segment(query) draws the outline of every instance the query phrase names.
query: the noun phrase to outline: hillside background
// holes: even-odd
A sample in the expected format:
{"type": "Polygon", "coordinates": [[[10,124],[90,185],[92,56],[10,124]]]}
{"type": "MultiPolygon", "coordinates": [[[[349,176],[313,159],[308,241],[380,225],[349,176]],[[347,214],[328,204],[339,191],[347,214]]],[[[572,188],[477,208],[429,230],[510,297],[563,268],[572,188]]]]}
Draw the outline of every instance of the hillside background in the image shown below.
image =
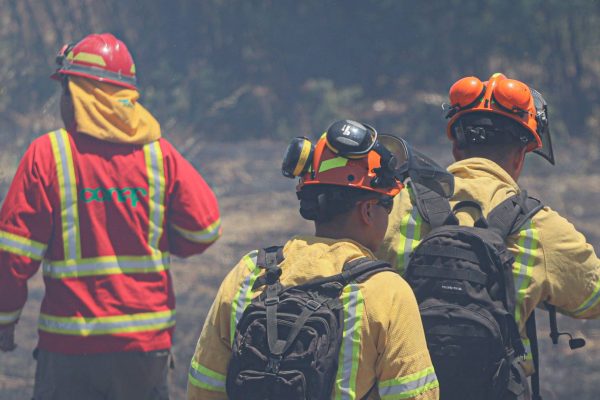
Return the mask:
{"type": "MultiPolygon", "coordinates": [[[[513,1],[367,1],[277,0],[249,1],[205,0],[201,1],[69,0],[0,0],[0,198],[5,194],[19,159],[32,139],[61,125],[58,116],[58,87],[48,76],[55,69],[54,56],[63,43],[76,41],[91,32],[112,32],[127,43],[136,61],[142,103],[160,119],[164,134],[202,173],[220,198],[225,236],[202,256],[176,261],[173,270],[178,300],[178,324],[174,349],[178,365],[172,376],[172,399],[184,399],[187,367],[205,316],[220,281],[241,256],[251,249],[284,242],[291,234],[311,232],[311,226],[298,216],[293,182],[280,176],[279,167],[287,139],[297,135],[316,136],[335,119],[351,117],[375,125],[379,130],[403,136],[446,166],[451,161],[441,106],[453,81],[470,74],[485,79],[497,71],[526,82],[540,91],[547,100],[558,166],[553,167],[532,155],[520,184],[575,223],[594,246],[600,241],[600,82],[600,1],[517,0],[513,1]]],[[[542,383],[545,399],[597,399],[597,381],[600,376],[600,322],[559,319],[560,327],[587,338],[588,347],[571,353],[564,340],[555,348],[549,343],[545,315],[538,316],[542,350],[542,383]]],[[[37,336],[35,324],[44,287],[39,273],[30,283],[30,299],[17,329],[19,347],[14,353],[0,354],[0,399],[30,399],[35,364],[31,357],[37,336]]]]}

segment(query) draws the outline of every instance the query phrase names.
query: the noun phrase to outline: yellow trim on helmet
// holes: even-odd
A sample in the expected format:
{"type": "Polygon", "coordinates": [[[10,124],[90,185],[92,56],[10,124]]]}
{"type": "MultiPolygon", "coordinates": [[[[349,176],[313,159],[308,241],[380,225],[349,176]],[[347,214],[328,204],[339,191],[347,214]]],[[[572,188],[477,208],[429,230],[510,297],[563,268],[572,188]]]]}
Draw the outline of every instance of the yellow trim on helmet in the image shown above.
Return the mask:
{"type": "Polygon", "coordinates": [[[299,176],[302,172],[310,155],[311,148],[312,146],[310,142],[311,141],[305,140],[302,145],[302,150],[293,173],[294,176],[299,176]]]}
{"type": "Polygon", "coordinates": [[[79,52],[79,53],[75,55],[74,54],[73,61],[80,61],[105,67],[106,63],[102,56],[95,54],[83,52],[79,52]]]}

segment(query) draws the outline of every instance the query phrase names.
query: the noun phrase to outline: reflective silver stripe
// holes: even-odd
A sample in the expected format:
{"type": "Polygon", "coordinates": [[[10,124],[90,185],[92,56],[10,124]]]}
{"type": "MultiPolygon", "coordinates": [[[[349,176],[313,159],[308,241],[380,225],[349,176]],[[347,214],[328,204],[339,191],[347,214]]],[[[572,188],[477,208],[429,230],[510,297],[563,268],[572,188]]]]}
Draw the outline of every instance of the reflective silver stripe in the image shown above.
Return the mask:
{"type": "Polygon", "coordinates": [[[144,313],[120,316],[98,317],[85,318],[83,317],[60,317],[44,314],[40,314],[39,323],[39,329],[45,331],[62,334],[82,336],[113,334],[167,329],[175,324],[175,310],[167,310],[167,311],[144,313]]]}
{"type": "Polygon", "coordinates": [[[152,273],[170,269],[170,255],[164,252],[161,257],[149,256],[111,256],[85,259],[61,261],[56,262],[44,260],[43,265],[43,269],[44,275],[56,278],[77,277],[85,276],[106,275],[125,273],[152,273]]]}
{"type": "Polygon", "coordinates": [[[131,77],[118,73],[92,66],[86,66],[78,64],[74,64],[66,59],[61,66],[61,70],[66,71],[79,72],[102,78],[109,79],[114,80],[112,81],[120,82],[136,87],[137,85],[135,76],[131,77]]]}
{"type": "Polygon", "coordinates": [[[256,266],[258,251],[253,251],[245,256],[244,260],[248,265],[251,272],[243,281],[241,286],[233,299],[232,305],[230,327],[230,337],[232,344],[235,334],[235,328],[240,320],[244,311],[252,298],[252,286],[262,270],[256,266]]]}
{"type": "Polygon", "coordinates": [[[165,184],[162,152],[158,141],[155,141],[144,146],[149,184],[150,205],[149,209],[150,213],[149,218],[149,245],[151,249],[157,250],[163,229],[164,205],[164,182],[165,184]]]}
{"type": "Polygon", "coordinates": [[[595,306],[600,300],[600,279],[596,284],[593,293],[572,313],[576,316],[579,316],[583,314],[591,308],[595,306]]]}
{"type": "Polygon", "coordinates": [[[344,307],[344,328],[338,363],[339,366],[336,381],[335,400],[351,400],[356,398],[356,376],[358,368],[362,329],[362,318],[364,305],[364,301],[358,284],[353,283],[346,286],[343,291],[341,299],[344,307]]]}
{"type": "Polygon", "coordinates": [[[32,240],[28,238],[0,230],[0,249],[16,254],[26,256],[34,259],[41,260],[46,252],[47,245],[32,240]]]}
{"type": "Polygon", "coordinates": [[[224,392],[225,390],[226,376],[211,370],[197,362],[196,360],[192,359],[189,371],[189,379],[191,384],[206,390],[224,392]]]}
{"type": "Polygon", "coordinates": [[[401,378],[383,382],[379,386],[379,390],[382,400],[401,399],[414,397],[426,391],[439,386],[437,378],[432,366],[423,371],[401,378]]]}
{"type": "Polygon", "coordinates": [[[21,314],[22,310],[22,309],[12,312],[0,312],[0,324],[7,324],[12,323],[18,320],[21,314]]]}

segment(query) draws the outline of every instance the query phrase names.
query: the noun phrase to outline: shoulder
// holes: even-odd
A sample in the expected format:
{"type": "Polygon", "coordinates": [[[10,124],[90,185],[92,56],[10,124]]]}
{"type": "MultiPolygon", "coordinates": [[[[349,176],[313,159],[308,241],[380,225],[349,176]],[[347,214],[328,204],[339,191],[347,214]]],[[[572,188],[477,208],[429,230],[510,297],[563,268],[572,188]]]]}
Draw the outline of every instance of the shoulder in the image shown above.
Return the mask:
{"type": "Polygon", "coordinates": [[[370,310],[370,314],[380,318],[385,317],[385,319],[389,318],[389,312],[392,308],[396,315],[401,314],[409,309],[416,308],[416,300],[413,291],[406,281],[396,272],[387,271],[378,273],[372,276],[366,281],[361,284],[361,291],[365,300],[365,303],[370,310]]]}

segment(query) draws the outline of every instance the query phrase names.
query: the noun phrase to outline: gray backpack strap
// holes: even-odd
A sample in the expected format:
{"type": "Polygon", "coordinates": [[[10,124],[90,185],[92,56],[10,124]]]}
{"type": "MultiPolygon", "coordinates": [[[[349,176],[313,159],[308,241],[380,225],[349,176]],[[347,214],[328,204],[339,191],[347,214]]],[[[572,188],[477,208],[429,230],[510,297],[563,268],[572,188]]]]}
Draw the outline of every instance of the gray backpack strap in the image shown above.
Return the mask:
{"type": "Polygon", "coordinates": [[[422,218],[433,228],[434,228],[444,225],[448,218],[452,216],[452,211],[450,205],[449,200],[438,193],[415,181],[411,181],[410,184],[413,190],[416,206],[422,218]]]}
{"type": "Polygon", "coordinates": [[[503,239],[519,231],[522,227],[528,221],[538,212],[543,208],[543,204],[538,200],[528,196],[526,191],[524,190],[519,193],[512,196],[505,200],[488,213],[487,220],[491,229],[495,230],[503,239]]]}

